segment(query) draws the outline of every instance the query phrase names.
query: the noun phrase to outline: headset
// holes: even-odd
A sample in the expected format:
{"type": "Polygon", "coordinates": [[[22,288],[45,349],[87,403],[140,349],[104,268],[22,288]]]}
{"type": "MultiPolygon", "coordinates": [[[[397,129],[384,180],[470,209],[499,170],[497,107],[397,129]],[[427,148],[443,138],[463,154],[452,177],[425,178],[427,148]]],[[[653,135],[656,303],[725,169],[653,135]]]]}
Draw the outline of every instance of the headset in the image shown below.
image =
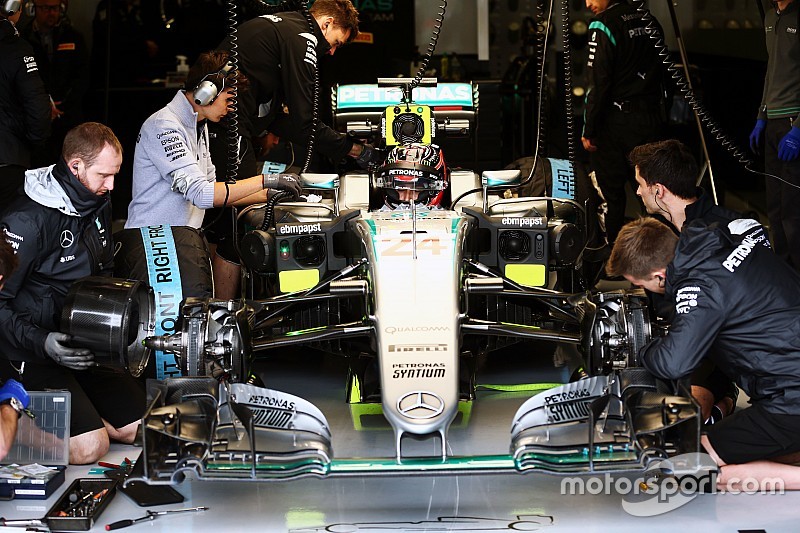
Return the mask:
{"type": "Polygon", "coordinates": [[[10,16],[20,10],[21,4],[20,0],[5,0],[3,6],[3,14],[10,16]]]}
{"type": "Polygon", "coordinates": [[[214,72],[205,75],[193,90],[194,101],[197,105],[204,106],[212,104],[217,97],[226,87],[225,81],[231,74],[233,70],[233,66],[231,62],[227,62],[222,68],[214,72]],[[222,75],[222,86],[220,87],[210,79],[222,75]]]}
{"type": "MultiPolygon", "coordinates": [[[[35,17],[36,13],[36,6],[34,1],[29,1],[25,3],[25,12],[27,16],[31,17],[35,17]]],[[[59,11],[61,16],[65,16],[67,8],[66,4],[63,2],[61,2],[58,7],[59,7],[59,11]]]]}

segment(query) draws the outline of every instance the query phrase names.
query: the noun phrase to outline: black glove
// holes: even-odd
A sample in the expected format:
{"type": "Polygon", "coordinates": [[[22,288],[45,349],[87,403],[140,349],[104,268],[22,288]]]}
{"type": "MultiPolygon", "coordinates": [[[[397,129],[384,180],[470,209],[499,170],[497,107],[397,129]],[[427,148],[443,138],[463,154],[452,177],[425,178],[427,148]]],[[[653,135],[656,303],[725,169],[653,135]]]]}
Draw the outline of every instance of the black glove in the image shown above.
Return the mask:
{"type": "Polygon", "coordinates": [[[289,174],[263,174],[263,189],[276,189],[291,192],[295,198],[299,197],[302,192],[302,188],[299,176],[295,174],[287,173],[289,174]]]}
{"type": "Polygon", "coordinates": [[[46,354],[57,363],[67,368],[74,370],[85,370],[95,365],[94,358],[94,354],[89,350],[85,348],[75,348],[62,344],[71,340],[71,336],[63,333],[53,332],[48,334],[44,344],[44,349],[46,354]]]}
{"type": "Polygon", "coordinates": [[[362,144],[363,148],[361,154],[356,159],[357,164],[363,169],[366,169],[370,164],[377,165],[382,164],[385,158],[385,153],[381,150],[376,148],[369,144],[362,144]]]}

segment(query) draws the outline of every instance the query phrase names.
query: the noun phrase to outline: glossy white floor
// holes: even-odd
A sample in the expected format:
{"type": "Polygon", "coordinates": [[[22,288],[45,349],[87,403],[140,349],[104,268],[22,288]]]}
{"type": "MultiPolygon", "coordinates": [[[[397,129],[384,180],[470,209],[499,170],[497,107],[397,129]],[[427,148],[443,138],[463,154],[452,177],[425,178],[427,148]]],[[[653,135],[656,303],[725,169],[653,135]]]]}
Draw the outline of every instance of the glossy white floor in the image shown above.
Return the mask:
{"type": "MultiPolygon", "coordinates": [[[[272,483],[186,481],[176,488],[187,498],[183,504],[151,508],[157,510],[209,505],[207,512],[166,516],[131,526],[130,531],[237,531],[363,533],[419,531],[554,531],[624,531],[673,532],[683,530],[710,533],[761,529],[770,533],[798,531],[797,510],[800,505],[800,493],[743,495],[726,494],[700,495],[679,508],[660,515],[643,518],[630,515],[623,508],[621,494],[562,495],[562,478],[543,474],[513,475],[438,477],[380,477],[317,479],[272,483]]],[[[264,365],[262,374],[269,387],[302,394],[322,408],[333,430],[335,456],[392,456],[392,434],[386,427],[356,432],[344,396],[344,366],[338,361],[316,355],[300,354],[264,365]]],[[[469,425],[452,429],[450,446],[454,454],[507,454],[511,416],[527,396],[482,391],[474,404],[469,425]]],[[[529,365],[538,355],[529,349],[508,350],[486,364],[480,375],[482,383],[555,381],[566,378],[567,370],[552,369],[551,356],[538,354],[539,365],[529,365]]],[[[144,516],[148,508],[140,508],[124,495],[118,493],[91,531],[103,531],[104,525],[118,520],[144,516]]],[[[0,503],[0,515],[9,518],[34,518],[43,516],[64,489],[45,501],[23,500],[0,503]]],[[[112,463],[138,455],[137,447],[114,445],[107,458],[112,463]]],[[[88,467],[69,467],[66,485],[76,477],[91,477],[88,467]]],[[[436,450],[435,442],[419,442],[411,444],[436,450]]]]}

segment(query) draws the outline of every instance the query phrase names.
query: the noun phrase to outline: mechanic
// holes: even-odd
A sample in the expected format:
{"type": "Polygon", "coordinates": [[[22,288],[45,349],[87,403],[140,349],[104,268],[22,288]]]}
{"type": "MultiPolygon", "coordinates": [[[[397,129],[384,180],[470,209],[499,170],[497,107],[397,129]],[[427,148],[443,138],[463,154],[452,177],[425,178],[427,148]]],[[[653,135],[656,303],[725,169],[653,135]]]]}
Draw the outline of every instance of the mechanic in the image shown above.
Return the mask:
{"type": "MultiPolygon", "coordinates": [[[[206,209],[226,205],[246,205],[265,202],[269,190],[287,190],[297,197],[302,192],[299,176],[292,174],[261,174],[230,184],[215,181],[216,171],[209,154],[208,122],[219,122],[228,112],[233,89],[226,85],[234,73],[230,66],[227,52],[215,51],[202,53],[187,75],[186,86],[191,90],[179,90],[170,103],[152,115],[144,122],[137,140],[133,169],[132,200],[129,205],[125,228],[136,228],[160,224],[200,228],[206,209]]],[[[239,93],[246,89],[246,78],[239,75],[237,89],[239,93]]],[[[215,258],[215,266],[220,262],[215,258]]]]}
{"type": "Polygon", "coordinates": [[[20,31],[20,35],[31,44],[38,67],[51,101],[52,132],[46,144],[46,149],[33,154],[33,166],[45,166],[59,157],[64,137],[67,131],[83,121],[83,101],[89,86],[89,56],[85,41],[81,33],[71,25],[66,16],[66,4],[60,0],[31,0],[35,15],[33,21],[20,31]]]}
{"type": "Polygon", "coordinates": [[[740,219],[725,224],[696,221],[684,226],[679,238],[665,225],[652,218],[643,218],[623,226],[606,267],[609,271],[653,292],[664,294],[675,301],[676,316],[666,336],[654,339],[639,351],[639,359],[644,367],[659,378],[673,380],[687,378],[707,354],[732,377],[749,396],[752,405],[706,428],[702,440],[703,446],[721,468],[717,487],[731,489],[732,480],[781,478],[787,489],[800,489],[800,467],[784,464],[798,461],[800,450],[800,321],[800,275],[758,241],[766,238],[756,221],[740,219]]]}
{"type": "MultiPolygon", "coordinates": [[[[625,1],[607,0],[586,0],[586,5],[595,15],[590,24],[588,71],[589,83],[585,105],[585,123],[582,138],[583,147],[590,153],[590,163],[607,205],[607,213],[605,219],[608,240],[611,245],[624,222],[626,207],[626,182],[633,184],[633,174],[627,160],[628,154],[635,146],[662,138],[664,127],[663,112],[662,66],[655,48],[645,29],[648,24],[637,10],[625,1]]],[[[653,17],[651,22],[659,35],[664,35],[661,27],[653,17]]]]}
{"type": "MultiPolygon", "coordinates": [[[[18,422],[23,410],[28,407],[30,399],[28,393],[20,383],[13,379],[8,379],[0,387],[0,461],[7,456],[15,440],[18,422]]],[[[17,263],[13,248],[3,237],[0,241],[0,290],[2,290],[4,280],[11,274],[16,267],[17,263]]]]}
{"type": "Polygon", "coordinates": [[[80,125],[67,132],[61,158],[54,166],[27,171],[23,196],[16,199],[0,218],[0,226],[17,254],[18,268],[8,279],[0,293],[0,339],[3,349],[0,359],[0,378],[19,380],[29,390],[64,389],[71,391],[71,414],[69,460],[71,464],[86,464],[96,461],[108,451],[110,439],[132,444],[145,407],[144,389],[129,374],[120,370],[95,366],[94,355],[87,349],[70,346],[71,336],[59,332],[59,319],[66,294],[74,281],[92,275],[110,275],[113,269],[113,243],[111,231],[111,207],[109,194],[122,161],[122,147],[113,132],[105,125],[89,122],[80,125]]]}
{"type": "Polygon", "coordinates": [[[21,14],[21,2],[17,0],[2,0],[0,7],[0,211],[17,196],[25,178],[25,170],[30,167],[32,150],[45,142],[50,132],[51,118],[51,106],[30,44],[19,36],[15,26],[18,22],[21,14]]]}
{"type": "MultiPolygon", "coordinates": [[[[310,8],[310,21],[299,11],[283,12],[254,18],[240,25],[237,34],[239,61],[238,66],[250,82],[250,90],[238,97],[238,117],[242,132],[238,177],[249,177],[259,172],[252,139],[262,137],[269,131],[288,141],[304,146],[308,145],[314,117],[317,113],[314,91],[318,57],[327,54],[333,55],[338,48],[352,41],[358,33],[358,13],[350,0],[316,0],[310,8]]],[[[318,120],[313,144],[315,151],[337,163],[347,156],[354,157],[361,167],[381,161],[382,153],[369,145],[356,143],[346,135],[337,132],[318,120]]],[[[229,261],[231,275],[238,274],[238,259],[232,243],[231,217],[225,214],[207,232],[209,242],[217,244],[219,255],[229,261]]],[[[225,129],[211,127],[211,152],[216,166],[220,171],[218,179],[225,179],[228,165],[225,129]]],[[[232,42],[230,36],[219,45],[222,50],[230,50],[232,42]]],[[[206,221],[217,219],[218,213],[210,210],[206,221]]],[[[320,103],[325,98],[319,95],[320,103]]]]}
{"type": "MultiPolygon", "coordinates": [[[[696,184],[699,173],[695,158],[682,142],[672,139],[638,146],[631,151],[629,158],[634,167],[637,191],[648,213],[665,222],[678,234],[684,225],[698,219],[707,225],[713,223],[726,224],[745,217],[740,214],[716,205],[708,194],[696,184]]],[[[703,419],[708,424],[713,424],[734,411],[739,388],[707,357],[692,374],[692,394],[701,406],[703,419]]],[[[658,316],[670,322],[674,320],[675,308],[671,301],[648,291],[658,316]]],[[[762,227],[763,245],[769,248],[769,242],[762,227]]]]}
{"type": "Polygon", "coordinates": [[[777,255],[787,260],[796,269],[800,270],[800,212],[797,208],[800,203],[800,128],[795,124],[800,118],[800,93],[797,89],[800,84],[800,42],[797,33],[800,22],[800,3],[793,0],[772,1],[774,9],[766,9],[764,25],[768,60],[762,101],[758,112],[756,124],[750,136],[750,146],[755,153],[759,153],[763,142],[765,171],[781,179],[767,177],[766,184],[767,208],[772,244],[777,255]]]}

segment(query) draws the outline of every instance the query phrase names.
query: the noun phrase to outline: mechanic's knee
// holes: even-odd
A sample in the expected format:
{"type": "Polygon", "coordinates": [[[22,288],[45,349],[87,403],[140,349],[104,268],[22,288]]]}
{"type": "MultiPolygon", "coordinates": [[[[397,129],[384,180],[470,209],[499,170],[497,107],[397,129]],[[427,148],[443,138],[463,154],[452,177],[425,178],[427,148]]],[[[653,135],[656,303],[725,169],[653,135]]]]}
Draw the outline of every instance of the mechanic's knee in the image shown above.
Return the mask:
{"type": "Polygon", "coordinates": [[[104,422],[108,436],[112,440],[127,444],[131,444],[134,442],[138,428],[141,422],[142,421],[138,420],[120,428],[115,428],[106,421],[104,420],[104,422]]]}
{"type": "Polygon", "coordinates": [[[109,437],[107,431],[103,428],[84,433],[76,436],[70,437],[69,446],[69,463],[75,465],[90,464],[95,462],[105,456],[109,449],[110,443],[109,437]]]}

